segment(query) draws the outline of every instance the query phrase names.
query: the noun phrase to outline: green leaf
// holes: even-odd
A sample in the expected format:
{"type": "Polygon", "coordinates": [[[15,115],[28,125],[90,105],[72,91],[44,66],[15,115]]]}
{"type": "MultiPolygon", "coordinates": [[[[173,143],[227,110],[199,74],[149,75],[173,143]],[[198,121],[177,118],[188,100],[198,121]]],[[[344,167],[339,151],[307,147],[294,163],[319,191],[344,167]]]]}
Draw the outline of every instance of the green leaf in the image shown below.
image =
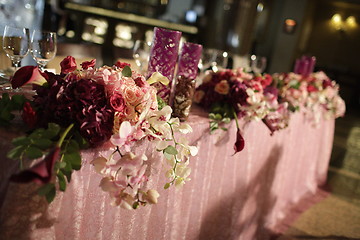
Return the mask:
{"type": "Polygon", "coordinates": [[[166,103],[161,97],[157,96],[158,108],[160,110],[167,105],[166,103]]]}
{"type": "Polygon", "coordinates": [[[74,152],[70,153],[64,153],[63,160],[64,161],[67,163],[70,163],[70,166],[75,170],[80,170],[81,166],[81,156],[79,152],[74,152]]]}
{"type": "Polygon", "coordinates": [[[51,188],[49,192],[45,195],[46,199],[48,202],[49,203],[50,203],[54,200],[56,193],[56,189],[54,184],[52,184],[53,187],[51,188]]]}
{"type": "Polygon", "coordinates": [[[12,108],[16,110],[20,110],[24,107],[23,106],[27,99],[26,99],[24,95],[13,95],[11,99],[12,108]]]}
{"type": "Polygon", "coordinates": [[[60,170],[66,177],[68,182],[70,183],[71,179],[72,170],[68,170],[66,169],[68,165],[66,165],[65,168],[60,169],[60,170]]]}
{"type": "Polygon", "coordinates": [[[66,162],[62,162],[64,161],[60,162],[58,161],[55,163],[56,169],[62,169],[66,167],[66,162]]]}
{"type": "Polygon", "coordinates": [[[223,117],[222,122],[226,123],[230,123],[231,119],[227,117],[228,118],[224,118],[223,117]]]}
{"type": "Polygon", "coordinates": [[[68,153],[70,153],[79,152],[80,148],[78,143],[74,140],[70,140],[66,147],[66,150],[64,150],[68,153]]]}
{"type": "Polygon", "coordinates": [[[50,123],[49,122],[48,127],[42,134],[44,138],[51,139],[57,136],[58,136],[59,133],[61,128],[60,127],[60,126],[54,123],[50,123]]]}
{"type": "Polygon", "coordinates": [[[164,153],[171,154],[169,155],[174,155],[178,154],[178,152],[176,148],[174,146],[170,145],[168,146],[164,149],[164,153]]]}
{"type": "Polygon", "coordinates": [[[49,183],[47,184],[46,184],[42,186],[38,189],[38,193],[40,196],[44,196],[49,192],[50,192],[52,188],[55,188],[55,185],[53,183],[49,183]]]}
{"type": "Polygon", "coordinates": [[[64,174],[60,171],[59,171],[57,175],[59,183],[59,187],[60,191],[65,191],[66,189],[66,182],[64,174]]]}
{"type": "Polygon", "coordinates": [[[43,153],[39,148],[35,147],[28,147],[25,152],[25,154],[28,158],[33,159],[39,158],[44,155],[43,154],[43,153]]]}
{"type": "Polygon", "coordinates": [[[18,146],[10,150],[7,154],[7,158],[12,159],[19,159],[23,152],[25,151],[26,147],[24,146],[18,146]]]}
{"type": "Polygon", "coordinates": [[[216,114],[215,115],[215,119],[217,120],[221,120],[222,119],[222,115],[218,113],[216,114]]]}
{"type": "Polygon", "coordinates": [[[122,71],[122,75],[125,77],[131,77],[132,76],[132,72],[130,67],[129,66],[125,66],[122,71]]]}
{"type": "Polygon", "coordinates": [[[30,139],[25,136],[21,136],[23,137],[19,137],[12,140],[13,145],[18,146],[25,145],[29,145],[31,143],[30,139]]]}
{"type": "Polygon", "coordinates": [[[43,150],[45,150],[49,148],[54,144],[51,140],[47,139],[36,139],[38,140],[34,140],[34,143],[33,141],[34,146],[38,147],[43,150]]]}
{"type": "Polygon", "coordinates": [[[11,109],[7,106],[5,108],[1,109],[0,116],[0,118],[4,120],[5,121],[11,121],[14,117],[15,116],[11,113],[11,109]]]}
{"type": "Polygon", "coordinates": [[[166,183],[164,186],[164,189],[168,189],[171,185],[170,183],[166,183]]]}

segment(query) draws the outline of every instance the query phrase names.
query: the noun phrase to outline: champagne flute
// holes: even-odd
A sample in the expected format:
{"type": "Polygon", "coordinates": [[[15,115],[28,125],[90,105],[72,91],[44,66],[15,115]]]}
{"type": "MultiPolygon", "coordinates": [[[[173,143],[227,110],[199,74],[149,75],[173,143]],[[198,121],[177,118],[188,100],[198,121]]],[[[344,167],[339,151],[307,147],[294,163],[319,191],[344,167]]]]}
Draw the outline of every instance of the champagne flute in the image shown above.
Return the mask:
{"type": "Polygon", "coordinates": [[[146,41],[140,40],[136,40],[133,49],[133,57],[135,61],[136,64],[139,68],[140,73],[143,74],[147,72],[146,65],[147,67],[149,59],[150,53],[150,51],[151,43],[146,41]]]}
{"type": "Polygon", "coordinates": [[[21,60],[26,56],[29,50],[29,29],[25,28],[20,28],[8,26],[5,26],[3,37],[3,49],[8,57],[9,57],[14,67],[15,67],[15,71],[20,65],[21,60]]]}
{"type": "Polygon", "coordinates": [[[250,58],[251,62],[251,67],[252,71],[256,74],[260,74],[265,70],[267,61],[265,57],[264,57],[253,55],[252,54],[250,58]]]}
{"type": "Polygon", "coordinates": [[[41,71],[44,71],[45,67],[49,61],[50,61],[55,57],[57,50],[57,41],[56,34],[57,33],[38,30],[34,30],[32,35],[31,42],[31,53],[33,58],[37,63],[41,71]]]}

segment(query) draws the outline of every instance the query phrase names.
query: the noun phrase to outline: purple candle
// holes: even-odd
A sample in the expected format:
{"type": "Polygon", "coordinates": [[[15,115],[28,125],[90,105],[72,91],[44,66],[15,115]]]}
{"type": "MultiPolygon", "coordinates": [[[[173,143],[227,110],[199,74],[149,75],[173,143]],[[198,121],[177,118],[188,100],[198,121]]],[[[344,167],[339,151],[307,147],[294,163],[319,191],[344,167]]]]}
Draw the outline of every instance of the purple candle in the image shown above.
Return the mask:
{"type": "Polygon", "coordinates": [[[187,42],[183,44],[178,64],[178,71],[177,76],[181,76],[185,78],[193,80],[197,77],[198,69],[198,64],[201,57],[202,51],[202,45],[187,42]]]}
{"type": "Polygon", "coordinates": [[[299,74],[300,64],[301,66],[301,60],[300,59],[296,59],[295,65],[294,68],[294,73],[299,74]]]}
{"type": "Polygon", "coordinates": [[[313,73],[316,62],[316,58],[317,57],[313,56],[309,58],[309,62],[308,73],[307,75],[311,75],[309,74],[313,73]]]}
{"type": "Polygon", "coordinates": [[[154,36],[152,46],[150,52],[150,56],[148,68],[148,76],[149,78],[153,72],[159,72],[170,80],[170,84],[167,86],[165,86],[160,83],[154,84],[158,91],[158,96],[162,97],[166,102],[168,102],[170,91],[171,82],[173,78],[174,74],[175,67],[177,62],[179,45],[182,33],[178,31],[174,31],[166,29],[155,27],[154,30],[154,36]]]}

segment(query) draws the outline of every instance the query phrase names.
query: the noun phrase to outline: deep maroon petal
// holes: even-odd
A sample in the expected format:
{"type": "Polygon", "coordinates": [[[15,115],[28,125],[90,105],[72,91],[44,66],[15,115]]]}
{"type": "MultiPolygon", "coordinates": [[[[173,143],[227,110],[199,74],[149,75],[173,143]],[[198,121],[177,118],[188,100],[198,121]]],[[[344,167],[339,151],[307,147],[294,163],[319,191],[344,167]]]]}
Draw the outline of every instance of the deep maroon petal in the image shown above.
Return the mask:
{"type": "Polygon", "coordinates": [[[20,183],[24,183],[35,182],[39,184],[45,184],[49,182],[51,180],[53,172],[54,165],[59,156],[60,151],[60,147],[55,147],[46,157],[46,158],[32,167],[17,174],[11,176],[10,180],[14,182],[20,183]]]}
{"type": "Polygon", "coordinates": [[[234,145],[234,149],[235,151],[234,155],[239,152],[243,150],[245,145],[245,143],[244,139],[241,134],[240,129],[238,129],[237,132],[237,136],[236,141],[234,145]]]}

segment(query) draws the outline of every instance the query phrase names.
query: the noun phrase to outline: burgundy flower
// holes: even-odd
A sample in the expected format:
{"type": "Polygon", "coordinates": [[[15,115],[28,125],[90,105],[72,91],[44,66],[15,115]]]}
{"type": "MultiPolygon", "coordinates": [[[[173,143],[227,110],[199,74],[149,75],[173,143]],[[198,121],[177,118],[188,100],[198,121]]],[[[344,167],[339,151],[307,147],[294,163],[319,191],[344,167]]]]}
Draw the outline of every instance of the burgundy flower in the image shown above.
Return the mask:
{"type": "Polygon", "coordinates": [[[44,184],[49,183],[52,177],[54,165],[56,161],[59,157],[60,152],[60,148],[59,147],[55,147],[46,157],[46,158],[32,167],[17,174],[11,176],[10,179],[11,181],[19,183],[25,183],[34,182],[40,184],[44,184]]]}
{"type": "Polygon", "coordinates": [[[71,72],[77,69],[77,65],[74,57],[70,56],[66,56],[68,57],[64,58],[60,64],[61,68],[61,73],[66,74],[71,72]]]}
{"type": "Polygon", "coordinates": [[[332,85],[333,85],[331,80],[329,79],[325,79],[322,83],[322,85],[324,89],[328,87],[332,87],[332,85]]]}
{"type": "Polygon", "coordinates": [[[96,63],[96,59],[92,59],[91,61],[84,61],[84,62],[80,64],[84,70],[85,70],[91,67],[91,68],[95,68],[94,67],[96,63]]]}
{"type": "Polygon", "coordinates": [[[229,99],[230,103],[233,107],[235,109],[236,113],[239,113],[240,111],[239,104],[242,105],[247,105],[247,100],[248,96],[246,92],[247,87],[246,86],[246,85],[238,81],[234,81],[230,91],[230,95],[229,99]]]}
{"type": "Polygon", "coordinates": [[[113,109],[118,112],[122,112],[125,109],[126,105],[125,100],[122,95],[116,92],[115,93],[114,92],[110,98],[110,104],[113,109]]]}
{"type": "Polygon", "coordinates": [[[145,86],[146,82],[144,78],[140,76],[138,78],[137,76],[134,80],[136,85],[141,88],[145,86]]]}
{"type": "Polygon", "coordinates": [[[46,73],[42,73],[37,66],[24,66],[17,70],[14,75],[11,79],[11,83],[13,88],[18,88],[26,84],[34,84],[41,85],[46,82],[46,73]]]}
{"type": "Polygon", "coordinates": [[[245,145],[245,143],[244,139],[241,134],[240,129],[237,129],[237,132],[236,141],[234,145],[234,149],[235,151],[234,155],[239,152],[243,150],[245,145]]]}
{"type": "Polygon", "coordinates": [[[23,109],[22,118],[26,125],[31,129],[35,127],[37,122],[37,117],[36,113],[29,102],[25,102],[23,109]]]}
{"type": "Polygon", "coordinates": [[[115,64],[115,66],[119,67],[120,68],[124,68],[125,66],[129,66],[130,68],[130,64],[128,63],[123,62],[119,61],[118,60],[115,64]]]}

